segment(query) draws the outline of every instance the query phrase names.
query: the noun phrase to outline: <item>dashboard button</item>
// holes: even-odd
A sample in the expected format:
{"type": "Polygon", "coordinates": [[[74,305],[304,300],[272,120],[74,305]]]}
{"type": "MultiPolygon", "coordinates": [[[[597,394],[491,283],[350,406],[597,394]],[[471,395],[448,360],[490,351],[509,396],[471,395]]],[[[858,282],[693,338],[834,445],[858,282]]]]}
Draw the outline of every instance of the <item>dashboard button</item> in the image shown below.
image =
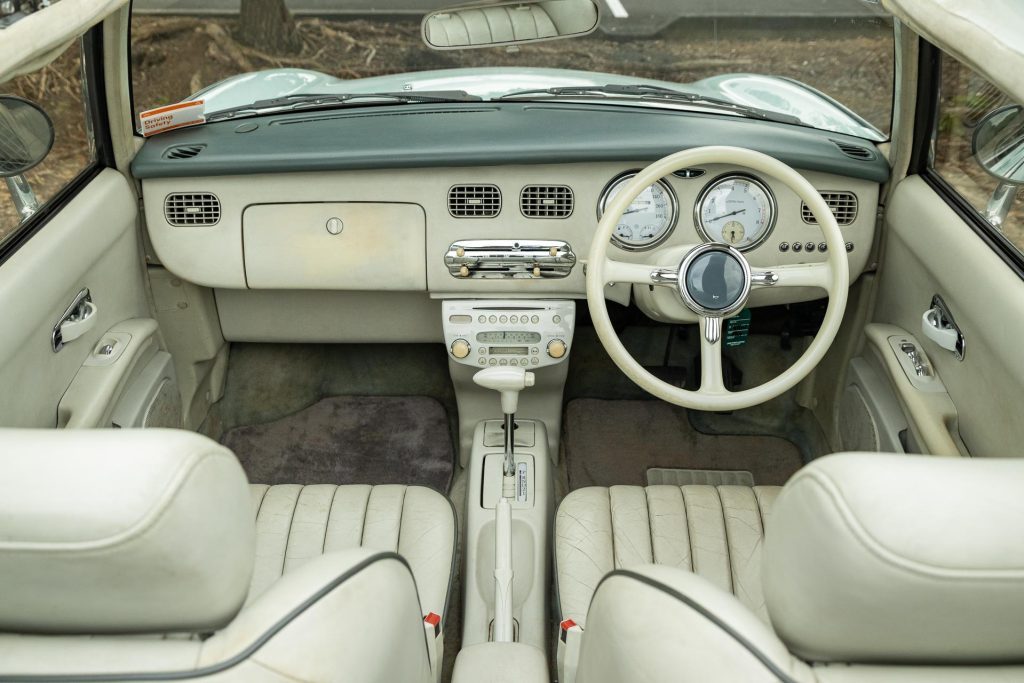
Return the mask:
{"type": "Polygon", "coordinates": [[[854,249],[854,244],[851,242],[846,242],[845,247],[847,252],[852,252],[854,249]]]}
{"type": "Polygon", "coordinates": [[[818,244],[818,251],[824,253],[825,251],[826,253],[828,248],[826,243],[824,242],[818,244]]]}
{"type": "Polygon", "coordinates": [[[798,243],[793,243],[792,247],[792,251],[797,253],[802,251],[803,250],[803,246],[801,243],[797,242],[798,243]]]}
{"type": "Polygon", "coordinates": [[[566,352],[566,346],[565,342],[559,339],[554,339],[547,344],[547,352],[550,357],[557,359],[562,358],[566,352]]]}
{"type": "Polygon", "coordinates": [[[780,252],[785,252],[789,251],[790,247],[789,243],[787,242],[781,242],[778,247],[780,252]]]}
{"type": "Polygon", "coordinates": [[[499,322],[503,324],[508,322],[508,317],[505,315],[501,315],[499,318],[499,322]]]}
{"type": "Polygon", "coordinates": [[[552,319],[553,323],[557,324],[561,323],[562,319],[560,315],[556,314],[555,314],[552,319]]]}
{"type": "Polygon", "coordinates": [[[816,247],[815,243],[811,242],[807,242],[805,246],[805,250],[808,252],[814,252],[816,247]]]}
{"type": "Polygon", "coordinates": [[[455,358],[460,359],[466,358],[470,354],[471,347],[468,341],[460,338],[452,342],[451,347],[451,353],[455,358]]]}
{"type": "Polygon", "coordinates": [[[540,320],[539,316],[535,315],[534,314],[531,318],[531,322],[534,324],[539,324],[540,320]]]}
{"type": "Polygon", "coordinates": [[[477,322],[482,324],[486,322],[487,322],[487,317],[483,315],[480,315],[477,320],[479,321],[477,322]]]}
{"type": "Polygon", "coordinates": [[[497,323],[498,319],[496,315],[490,315],[488,319],[490,323],[497,323]]]}

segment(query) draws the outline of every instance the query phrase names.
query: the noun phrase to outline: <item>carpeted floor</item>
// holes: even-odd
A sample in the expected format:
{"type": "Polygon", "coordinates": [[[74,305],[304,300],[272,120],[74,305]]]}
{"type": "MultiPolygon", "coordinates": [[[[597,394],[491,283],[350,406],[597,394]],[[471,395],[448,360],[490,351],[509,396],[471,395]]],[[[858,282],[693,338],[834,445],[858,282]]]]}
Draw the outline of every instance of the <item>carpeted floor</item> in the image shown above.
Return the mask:
{"type": "Polygon", "coordinates": [[[574,399],[566,405],[563,433],[563,445],[569,490],[595,485],[606,486],[623,484],[646,485],[646,469],[653,467],[730,470],[750,471],[758,485],[782,485],[803,464],[799,449],[790,441],[776,436],[730,435],[706,435],[691,427],[686,410],[655,400],[622,400],[574,399]]]}
{"type": "Polygon", "coordinates": [[[384,484],[393,483],[426,486],[447,494],[453,473],[454,454],[446,409],[434,398],[418,396],[336,396],[323,399],[304,409],[277,420],[230,429],[221,438],[222,443],[236,452],[251,482],[266,484],[384,484]]]}

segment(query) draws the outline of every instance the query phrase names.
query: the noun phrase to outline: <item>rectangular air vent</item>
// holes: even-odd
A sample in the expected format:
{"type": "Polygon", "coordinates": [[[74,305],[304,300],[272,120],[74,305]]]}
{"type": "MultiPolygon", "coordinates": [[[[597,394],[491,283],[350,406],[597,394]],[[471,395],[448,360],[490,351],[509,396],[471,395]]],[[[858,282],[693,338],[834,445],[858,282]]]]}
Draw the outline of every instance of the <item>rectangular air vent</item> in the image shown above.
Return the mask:
{"type": "Polygon", "coordinates": [[[184,145],[170,148],[162,155],[167,159],[178,160],[192,158],[198,155],[205,147],[205,145],[184,145]]]}
{"type": "Polygon", "coordinates": [[[211,226],[219,222],[221,215],[221,205],[218,197],[210,193],[172,193],[165,198],[164,213],[166,221],[172,226],[211,226]]]}
{"type": "Polygon", "coordinates": [[[574,196],[571,188],[563,185],[533,185],[522,188],[520,199],[520,208],[523,215],[528,218],[567,218],[572,214],[574,206],[574,196]]]}
{"type": "Polygon", "coordinates": [[[448,208],[451,215],[457,218],[493,218],[499,214],[501,207],[501,194],[499,188],[494,185],[455,185],[448,191],[448,208]]]}
{"type": "MultiPolygon", "coordinates": [[[[850,192],[820,192],[823,198],[835,217],[838,224],[844,226],[852,224],[857,217],[858,209],[858,201],[856,195],[850,192]]],[[[805,203],[801,202],[801,216],[804,222],[810,224],[817,224],[817,221],[805,203]]]]}
{"type": "Polygon", "coordinates": [[[851,158],[859,160],[873,160],[875,156],[874,152],[870,149],[861,146],[835,140],[831,141],[839,148],[842,153],[851,158]]]}

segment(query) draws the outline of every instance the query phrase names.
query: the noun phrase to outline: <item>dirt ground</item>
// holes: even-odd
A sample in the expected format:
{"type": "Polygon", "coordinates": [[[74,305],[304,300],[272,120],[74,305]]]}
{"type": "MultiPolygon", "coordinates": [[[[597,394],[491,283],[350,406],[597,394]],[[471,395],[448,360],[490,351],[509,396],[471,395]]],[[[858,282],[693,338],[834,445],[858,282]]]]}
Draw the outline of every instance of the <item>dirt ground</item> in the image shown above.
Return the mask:
{"type": "MultiPolygon", "coordinates": [[[[824,31],[748,28],[728,36],[726,32],[670,29],[653,38],[619,38],[597,34],[584,38],[506,49],[434,51],[423,45],[416,22],[302,19],[297,22],[304,49],[292,56],[269,55],[234,41],[235,20],[220,18],[134,16],[132,26],[133,87],[136,112],[181,100],[202,87],[239,73],[277,67],[298,67],[316,70],[347,79],[406,72],[411,68],[434,69],[480,66],[528,66],[596,70],[684,83],[719,74],[744,71],[790,76],[830,94],[888,133],[892,96],[893,50],[891,30],[881,24],[869,38],[845,25],[824,31]]],[[[6,83],[3,90],[41,103],[55,121],[56,146],[44,163],[27,174],[38,197],[45,203],[86,165],[90,154],[81,115],[81,62],[74,46],[60,59],[39,72],[6,83]]],[[[17,217],[7,191],[0,187],[0,240],[17,225],[17,217]]]]}

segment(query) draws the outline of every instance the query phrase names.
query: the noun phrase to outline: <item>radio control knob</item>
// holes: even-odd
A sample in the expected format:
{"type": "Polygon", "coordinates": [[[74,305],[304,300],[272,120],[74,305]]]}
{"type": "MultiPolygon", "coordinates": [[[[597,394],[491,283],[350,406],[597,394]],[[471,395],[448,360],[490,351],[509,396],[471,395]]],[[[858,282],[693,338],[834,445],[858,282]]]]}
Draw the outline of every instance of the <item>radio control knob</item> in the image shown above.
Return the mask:
{"type": "Polygon", "coordinates": [[[455,358],[460,359],[466,358],[470,354],[471,347],[468,341],[460,338],[452,342],[451,347],[451,353],[455,358]]]}
{"type": "Polygon", "coordinates": [[[565,342],[559,339],[554,339],[547,344],[547,352],[550,357],[557,359],[561,358],[565,355],[567,348],[565,342]]]}
{"type": "Polygon", "coordinates": [[[462,265],[459,270],[459,273],[460,277],[467,277],[470,275],[470,271],[467,265],[462,265]]]}

